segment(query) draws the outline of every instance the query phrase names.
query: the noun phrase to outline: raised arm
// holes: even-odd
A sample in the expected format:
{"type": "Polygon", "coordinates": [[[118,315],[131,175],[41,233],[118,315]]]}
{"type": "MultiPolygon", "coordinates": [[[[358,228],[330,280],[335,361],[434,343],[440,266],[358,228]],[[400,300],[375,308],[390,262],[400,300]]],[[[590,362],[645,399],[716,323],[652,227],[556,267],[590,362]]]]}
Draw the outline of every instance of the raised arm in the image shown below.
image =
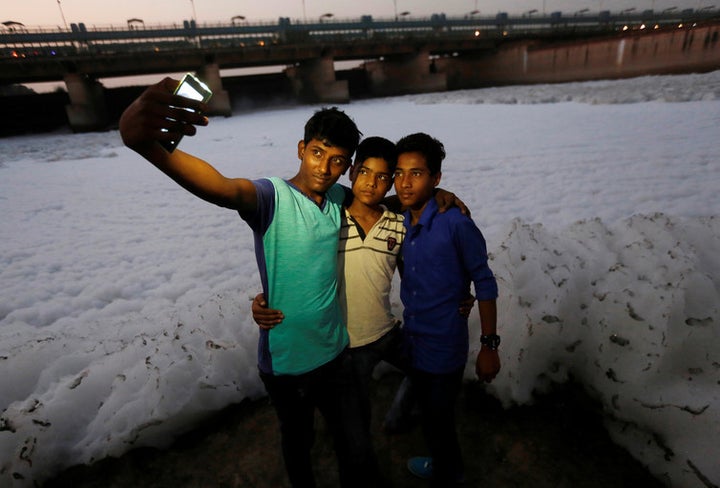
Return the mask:
{"type": "Polygon", "coordinates": [[[119,125],[121,137],[125,145],[149,161],[184,188],[200,198],[216,205],[237,210],[242,214],[250,214],[255,210],[257,203],[255,187],[249,180],[241,178],[227,178],[206,161],[177,149],[171,153],[167,152],[159,142],[177,139],[179,135],[191,136],[196,133],[196,125],[204,126],[208,124],[208,119],[201,113],[208,108],[204,103],[171,94],[179,82],[170,78],[166,78],[160,82],[149,87],[122,114],[119,125]]]}

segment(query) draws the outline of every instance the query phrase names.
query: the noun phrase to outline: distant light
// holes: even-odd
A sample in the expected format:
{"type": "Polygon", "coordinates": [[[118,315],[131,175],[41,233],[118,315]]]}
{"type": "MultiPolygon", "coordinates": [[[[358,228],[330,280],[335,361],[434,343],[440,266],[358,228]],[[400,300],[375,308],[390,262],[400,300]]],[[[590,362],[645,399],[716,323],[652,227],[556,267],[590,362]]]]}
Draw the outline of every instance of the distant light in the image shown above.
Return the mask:
{"type": "Polygon", "coordinates": [[[678,28],[682,28],[683,26],[683,25],[681,22],[678,26],[678,28]]]}
{"type": "Polygon", "coordinates": [[[643,23],[640,27],[641,30],[645,29],[646,27],[645,23],[644,25],[643,23]]]}
{"type": "Polygon", "coordinates": [[[660,28],[659,24],[655,24],[654,29],[658,29],[660,28]]]}
{"type": "Polygon", "coordinates": [[[629,28],[626,24],[625,26],[623,26],[622,30],[625,31],[629,30],[629,28]]]}
{"type": "Polygon", "coordinates": [[[480,32],[479,30],[475,30],[474,35],[475,37],[479,37],[480,36],[480,32]]]}

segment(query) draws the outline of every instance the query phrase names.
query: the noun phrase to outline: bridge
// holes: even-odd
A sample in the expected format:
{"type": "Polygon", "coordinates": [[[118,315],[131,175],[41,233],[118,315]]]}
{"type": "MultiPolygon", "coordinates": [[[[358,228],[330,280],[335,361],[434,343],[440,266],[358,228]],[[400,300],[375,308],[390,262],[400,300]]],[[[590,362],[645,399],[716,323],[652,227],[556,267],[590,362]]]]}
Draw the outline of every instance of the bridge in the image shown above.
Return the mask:
{"type": "MultiPolygon", "coordinates": [[[[554,11],[547,16],[532,10],[518,17],[502,13],[486,18],[471,14],[460,18],[447,18],[443,13],[420,19],[402,15],[392,19],[375,19],[368,15],[357,19],[333,19],[329,13],[314,22],[298,22],[281,16],[276,22],[250,23],[238,16],[227,23],[197,25],[193,20],[178,25],[146,26],[141,19],[128,19],[125,26],[101,28],[72,23],[68,29],[30,28],[10,20],[0,24],[0,85],[48,81],[65,81],[71,103],[66,109],[72,128],[89,131],[102,126],[102,86],[95,80],[122,76],[195,71],[213,88],[212,113],[230,115],[231,107],[229,96],[222,86],[221,69],[266,66],[283,66],[298,98],[310,102],[346,102],[349,98],[347,81],[336,81],[334,61],[361,61],[374,95],[435,91],[521,81],[523,76],[532,83],[527,71],[534,58],[542,59],[542,47],[555,46],[551,72],[557,72],[557,46],[584,43],[584,68],[616,69],[622,57],[617,46],[602,59],[595,59],[602,49],[596,46],[594,51],[588,47],[590,40],[604,39],[608,42],[654,35],[657,55],[659,35],[684,38],[674,48],[687,54],[696,35],[703,35],[704,50],[711,48],[712,56],[701,61],[710,67],[720,68],[717,52],[719,14],[712,9],[688,10],[667,9],[661,12],[628,10],[614,14],[608,11],[592,13],[584,9],[569,15],[554,11]],[[507,62],[518,64],[508,72],[507,62]]],[[[546,75],[536,81],[560,81],[546,75]]],[[[659,54],[669,54],[671,47],[659,54]]]]}

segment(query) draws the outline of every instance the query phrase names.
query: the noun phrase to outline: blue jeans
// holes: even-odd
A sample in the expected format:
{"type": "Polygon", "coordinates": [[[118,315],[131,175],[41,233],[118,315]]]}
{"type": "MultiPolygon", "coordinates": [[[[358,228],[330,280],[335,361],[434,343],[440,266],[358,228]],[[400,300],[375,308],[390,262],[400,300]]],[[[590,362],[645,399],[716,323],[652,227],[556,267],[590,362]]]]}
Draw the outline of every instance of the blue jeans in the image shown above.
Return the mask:
{"type": "Polygon", "coordinates": [[[361,405],[360,392],[352,365],[352,359],[346,350],[335,359],[311,372],[299,375],[273,375],[260,372],[260,376],[276,411],[280,425],[282,450],[286,469],[291,485],[297,488],[311,488],[316,486],[312,468],[311,451],[315,439],[314,418],[316,407],[322,414],[333,437],[338,464],[341,487],[357,487],[380,486],[379,473],[369,431],[361,405]]]}
{"type": "Polygon", "coordinates": [[[455,405],[462,386],[464,367],[456,371],[448,374],[434,374],[412,369],[409,374],[413,395],[420,407],[422,428],[430,456],[433,460],[433,471],[432,486],[442,487],[451,486],[464,474],[464,466],[456,431],[455,412],[455,405]]]}

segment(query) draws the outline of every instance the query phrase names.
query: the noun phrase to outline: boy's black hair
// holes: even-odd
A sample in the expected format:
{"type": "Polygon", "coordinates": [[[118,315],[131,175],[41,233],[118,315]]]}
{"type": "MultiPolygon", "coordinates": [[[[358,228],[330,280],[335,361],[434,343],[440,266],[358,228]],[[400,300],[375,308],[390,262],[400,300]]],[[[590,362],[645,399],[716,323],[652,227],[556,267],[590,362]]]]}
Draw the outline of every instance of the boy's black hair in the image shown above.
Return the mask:
{"type": "Polygon", "coordinates": [[[360,139],[361,133],[355,123],[347,114],[335,107],[319,109],[307,122],[304,129],[304,142],[307,143],[313,138],[328,143],[333,146],[339,147],[349,151],[351,156],[355,151],[360,139]]]}
{"type": "Polygon", "coordinates": [[[395,144],[391,141],[385,138],[377,136],[372,136],[362,140],[357,148],[355,160],[355,164],[360,164],[370,158],[378,158],[386,160],[390,174],[394,172],[397,164],[397,152],[395,144]]]}
{"type": "Polygon", "coordinates": [[[427,165],[431,175],[435,175],[441,171],[442,162],[446,155],[443,144],[438,140],[425,133],[415,133],[404,137],[399,140],[396,145],[398,155],[403,153],[414,152],[419,152],[425,157],[427,165]]]}

